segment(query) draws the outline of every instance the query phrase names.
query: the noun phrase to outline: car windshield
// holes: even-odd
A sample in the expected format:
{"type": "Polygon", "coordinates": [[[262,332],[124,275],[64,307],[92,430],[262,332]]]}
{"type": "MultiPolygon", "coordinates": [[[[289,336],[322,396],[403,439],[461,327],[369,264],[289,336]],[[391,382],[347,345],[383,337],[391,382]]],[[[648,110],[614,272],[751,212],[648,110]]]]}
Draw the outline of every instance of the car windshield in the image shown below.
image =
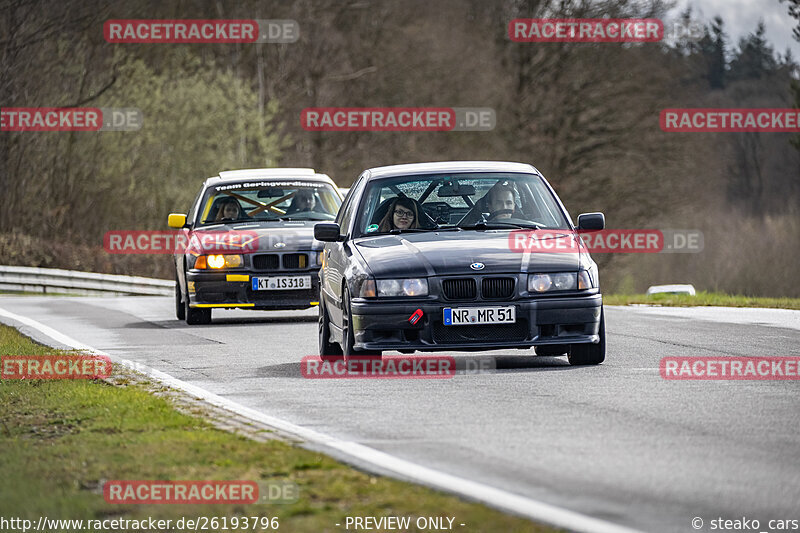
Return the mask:
{"type": "Polygon", "coordinates": [[[198,215],[200,225],[270,221],[325,221],[334,220],[342,199],[332,186],[326,183],[296,180],[289,181],[267,181],[230,183],[209,187],[202,202],[198,215]]]}
{"type": "Polygon", "coordinates": [[[360,235],[421,231],[495,228],[570,229],[569,224],[555,198],[541,177],[533,174],[509,173],[460,173],[447,175],[442,174],[406,176],[374,181],[367,186],[356,229],[360,235]]]}

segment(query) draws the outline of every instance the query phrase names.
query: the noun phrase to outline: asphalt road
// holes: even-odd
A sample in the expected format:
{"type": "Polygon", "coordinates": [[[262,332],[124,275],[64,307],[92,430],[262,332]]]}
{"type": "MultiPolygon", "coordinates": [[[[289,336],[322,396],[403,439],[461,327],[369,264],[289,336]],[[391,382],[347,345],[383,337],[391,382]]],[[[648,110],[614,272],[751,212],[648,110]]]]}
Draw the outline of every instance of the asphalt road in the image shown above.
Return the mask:
{"type": "Polygon", "coordinates": [[[659,360],[666,356],[800,356],[800,312],[786,314],[741,310],[684,310],[607,307],[608,354],[606,363],[597,367],[569,367],[565,358],[536,358],[526,351],[455,354],[460,370],[454,378],[442,380],[307,380],[300,375],[299,358],[317,353],[316,311],[272,312],[216,311],[213,325],[189,327],[174,318],[171,298],[78,298],[0,297],[0,308],[33,318],[96,348],[147,365],[246,406],[343,439],[352,440],[413,462],[605,520],[645,531],[692,532],[692,518],[701,517],[709,531],[712,519],[759,519],[764,532],[770,519],[800,519],[800,383],[796,381],[666,381],[659,376],[659,360]],[[488,355],[498,370],[480,373],[466,371],[488,355]]]}

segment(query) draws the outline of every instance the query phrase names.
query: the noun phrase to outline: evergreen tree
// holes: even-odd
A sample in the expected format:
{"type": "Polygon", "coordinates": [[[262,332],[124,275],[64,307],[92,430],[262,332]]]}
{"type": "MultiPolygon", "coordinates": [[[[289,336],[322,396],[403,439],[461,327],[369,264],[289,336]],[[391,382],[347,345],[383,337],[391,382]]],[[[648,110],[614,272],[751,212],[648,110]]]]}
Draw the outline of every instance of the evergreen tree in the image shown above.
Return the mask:
{"type": "Polygon", "coordinates": [[[711,89],[724,89],[726,82],[726,43],[727,37],[724,31],[724,23],[721,17],[716,16],[710,26],[706,26],[703,37],[699,43],[699,52],[702,56],[704,60],[706,68],[706,77],[711,89]]]}
{"type": "MultiPolygon", "coordinates": [[[[793,35],[794,39],[800,42],[800,0],[788,0],[789,4],[789,15],[798,21],[798,22],[793,31],[793,35]]],[[[795,108],[800,108],[800,83],[796,80],[792,80],[791,85],[791,89],[794,96],[794,104],[795,108]]],[[[794,136],[791,141],[792,145],[800,151],[800,136],[794,136]]]]}
{"type": "Polygon", "coordinates": [[[755,32],[740,40],[738,53],[731,63],[730,75],[732,80],[759,79],[767,77],[777,69],[777,62],[774,50],[765,37],[766,28],[762,19],[758,24],[755,32]]]}

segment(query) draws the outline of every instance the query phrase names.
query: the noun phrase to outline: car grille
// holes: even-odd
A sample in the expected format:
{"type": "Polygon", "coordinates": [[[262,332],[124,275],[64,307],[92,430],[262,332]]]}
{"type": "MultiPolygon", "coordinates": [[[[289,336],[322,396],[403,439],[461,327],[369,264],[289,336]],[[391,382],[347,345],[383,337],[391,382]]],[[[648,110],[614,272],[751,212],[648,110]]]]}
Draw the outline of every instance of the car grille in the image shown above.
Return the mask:
{"type": "Polygon", "coordinates": [[[508,277],[500,277],[498,278],[484,278],[482,281],[482,297],[489,299],[498,299],[507,298],[512,295],[514,288],[514,278],[508,277]]]}
{"type": "Polygon", "coordinates": [[[517,322],[513,324],[446,326],[440,321],[434,321],[432,335],[434,342],[441,344],[447,344],[467,342],[524,342],[530,335],[527,320],[518,318],[517,322]]]}
{"type": "Polygon", "coordinates": [[[278,270],[280,262],[280,256],[277,254],[260,254],[253,256],[253,268],[257,270],[278,270]]]}
{"type": "Polygon", "coordinates": [[[470,300],[475,299],[477,294],[476,283],[474,279],[466,278],[461,279],[446,279],[442,281],[442,287],[444,296],[450,300],[470,300]]]}
{"type": "Polygon", "coordinates": [[[291,254],[284,254],[282,258],[283,260],[283,267],[286,269],[298,269],[305,268],[308,264],[308,258],[306,254],[296,253],[291,254]]]}
{"type": "Polygon", "coordinates": [[[306,269],[309,263],[308,258],[308,254],[304,253],[288,253],[286,254],[258,254],[253,256],[253,268],[256,270],[291,270],[306,269]]]}

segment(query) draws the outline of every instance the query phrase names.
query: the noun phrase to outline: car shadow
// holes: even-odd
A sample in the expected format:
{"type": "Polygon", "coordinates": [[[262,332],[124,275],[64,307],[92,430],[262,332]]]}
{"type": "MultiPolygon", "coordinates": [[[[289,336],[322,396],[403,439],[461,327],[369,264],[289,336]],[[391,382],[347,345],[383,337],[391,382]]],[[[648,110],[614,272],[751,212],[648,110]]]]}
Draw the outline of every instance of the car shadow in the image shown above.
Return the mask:
{"type": "Polygon", "coordinates": [[[308,316],[293,316],[271,317],[267,316],[263,317],[248,317],[214,318],[211,324],[200,326],[186,326],[191,328],[198,327],[206,327],[218,325],[260,324],[279,324],[305,322],[317,322],[318,318],[315,314],[308,316]]]}
{"type": "Polygon", "coordinates": [[[152,321],[129,322],[122,326],[128,329],[161,329],[165,328],[176,329],[184,329],[188,331],[218,326],[252,324],[272,324],[307,323],[317,322],[318,318],[315,314],[314,316],[272,317],[267,316],[263,317],[246,317],[214,318],[210,324],[202,325],[188,325],[183,321],[175,319],[170,320],[152,321]]]}

